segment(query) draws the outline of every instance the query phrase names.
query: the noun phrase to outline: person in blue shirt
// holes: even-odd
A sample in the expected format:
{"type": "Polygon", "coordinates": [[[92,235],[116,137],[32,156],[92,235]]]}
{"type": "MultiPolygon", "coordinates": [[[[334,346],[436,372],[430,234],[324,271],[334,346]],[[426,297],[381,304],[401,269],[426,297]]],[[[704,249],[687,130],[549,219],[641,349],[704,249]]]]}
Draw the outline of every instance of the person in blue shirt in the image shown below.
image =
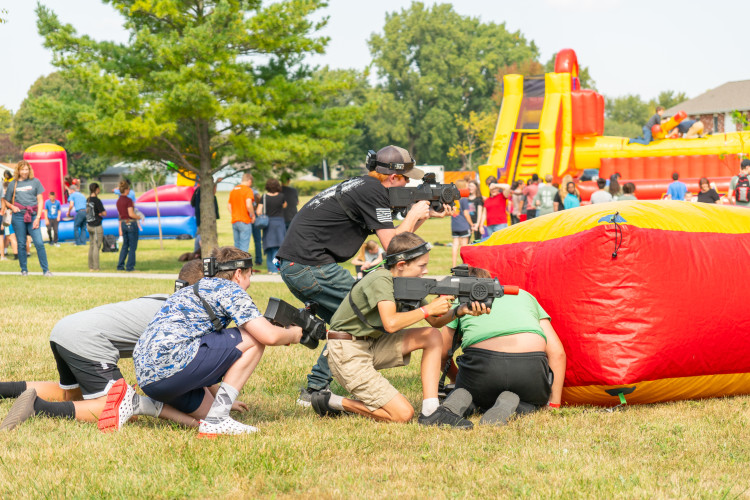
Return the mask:
{"type": "MultiPolygon", "coordinates": [[[[126,196],[131,199],[134,203],[136,202],[136,198],[134,190],[130,189],[127,195],[126,196]]],[[[115,194],[119,196],[121,192],[119,188],[117,188],[113,190],[114,194],[115,194]]]]}
{"type": "Polygon", "coordinates": [[[56,192],[49,192],[49,198],[45,203],[45,208],[47,219],[47,231],[50,244],[54,244],[55,246],[59,246],[58,240],[59,238],[58,226],[61,216],[61,203],[56,198],[56,192]]]}
{"type": "Polygon", "coordinates": [[[71,211],[75,209],[76,212],[74,220],[74,241],[77,246],[87,244],[86,213],[86,209],[87,201],[85,196],[78,191],[78,185],[72,184],[69,188],[70,193],[69,198],[69,205],[67,213],[68,218],[71,214],[71,211]]]}
{"type": "Polygon", "coordinates": [[[679,181],[679,175],[676,171],[672,175],[673,182],[668,186],[667,199],[683,201],[685,200],[685,196],[687,192],[687,186],[683,182],[679,181]]]}

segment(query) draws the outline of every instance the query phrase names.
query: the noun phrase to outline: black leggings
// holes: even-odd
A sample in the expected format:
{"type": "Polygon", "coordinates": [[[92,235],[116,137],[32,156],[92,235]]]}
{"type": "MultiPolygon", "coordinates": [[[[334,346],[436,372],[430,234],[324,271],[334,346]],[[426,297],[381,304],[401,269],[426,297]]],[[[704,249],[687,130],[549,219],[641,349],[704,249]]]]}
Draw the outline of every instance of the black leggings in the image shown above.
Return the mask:
{"type": "Polygon", "coordinates": [[[497,352],[468,346],[457,359],[459,369],[455,388],[464,388],[471,393],[474,404],[483,411],[492,407],[501,392],[510,391],[518,395],[521,402],[542,406],[548,404],[553,376],[545,352],[511,353],[497,352]]]}

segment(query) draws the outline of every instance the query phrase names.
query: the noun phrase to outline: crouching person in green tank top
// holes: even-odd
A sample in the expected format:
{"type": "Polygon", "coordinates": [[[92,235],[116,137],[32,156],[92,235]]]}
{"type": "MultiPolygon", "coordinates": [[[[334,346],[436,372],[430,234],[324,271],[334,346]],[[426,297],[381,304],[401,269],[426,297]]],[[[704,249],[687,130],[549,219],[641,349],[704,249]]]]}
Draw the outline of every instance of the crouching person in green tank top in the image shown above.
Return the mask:
{"type": "MultiPolygon", "coordinates": [[[[544,407],[560,407],[566,367],[566,356],[563,346],[550,321],[550,317],[530,293],[520,290],[518,295],[507,295],[494,302],[490,314],[485,316],[454,319],[443,330],[444,360],[455,335],[460,335],[462,354],[457,358],[458,371],[455,387],[443,404],[463,416],[474,407],[484,414],[479,424],[504,425],[513,415],[529,413],[544,407]]],[[[479,268],[470,268],[470,275],[479,278],[491,278],[490,272],[479,268]]]]}
{"type": "Polygon", "coordinates": [[[472,427],[472,423],[438,404],[438,384],[441,366],[442,338],[438,329],[457,317],[490,313],[488,308],[479,302],[452,308],[453,297],[440,297],[429,303],[423,301],[421,307],[411,311],[397,312],[393,286],[393,277],[422,277],[427,273],[430,245],[413,233],[405,232],[393,237],[387,249],[385,267],[371,272],[354,286],[332,318],[328,339],[327,357],[333,377],[352,395],[351,399],[327,392],[313,395],[311,402],[314,409],[321,416],[337,416],[346,412],[359,414],[376,420],[402,423],[410,421],[414,415],[414,409],[409,402],[378,370],[408,365],[412,351],[422,350],[421,377],[423,392],[422,410],[418,420],[421,425],[444,425],[467,429],[472,427]],[[425,319],[432,327],[407,328],[425,319]]]}

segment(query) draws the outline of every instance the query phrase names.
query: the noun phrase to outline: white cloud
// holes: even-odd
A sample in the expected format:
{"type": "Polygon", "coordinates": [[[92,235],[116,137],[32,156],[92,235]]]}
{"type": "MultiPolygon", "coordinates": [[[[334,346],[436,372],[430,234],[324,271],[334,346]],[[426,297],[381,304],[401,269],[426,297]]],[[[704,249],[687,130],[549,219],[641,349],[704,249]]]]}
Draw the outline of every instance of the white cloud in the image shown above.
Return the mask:
{"type": "Polygon", "coordinates": [[[598,11],[598,12],[614,10],[622,5],[622,0],[545,0],[545,3],[549,6],[563,11],[580,12],[585,12],[598,11]]]}

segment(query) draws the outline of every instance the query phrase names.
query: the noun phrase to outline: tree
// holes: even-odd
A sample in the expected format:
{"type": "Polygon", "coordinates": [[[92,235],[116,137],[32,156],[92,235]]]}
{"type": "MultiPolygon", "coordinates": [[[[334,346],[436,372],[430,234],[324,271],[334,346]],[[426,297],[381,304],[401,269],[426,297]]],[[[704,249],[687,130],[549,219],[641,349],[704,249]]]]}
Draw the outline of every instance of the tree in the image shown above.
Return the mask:
{"type": "Polygon", "coordinates": [[[422,2],[413,2],[410,7],[387,14],[383,32],[371,36],[368,42],[380,82],[378,86],[387,95],[380,100],[375,119],[386,126],[376,131],[384,144],[391,142],[405,146],[420,163],[443,164],[450,148],[460,142],[459,128],[455,116],[467,119],[472,111],[480,113],[495,109],[491,99],[496,84],[495,75],[500,67],[538,57],[538,50],[533,42],[528,42],[520,32],[509,32],[503,24],[483,23],[477,18],[461,16],[454,11],[451,5],[439,4],[426,8],[422,2]]]}
{"type": "Polygon", "coordinates": [[[85,109],[93,103],[88,91],[73,74],[65,75],[59,72],[38,78],[31,87],[13,120],[13,141],[24,148],[39,143],[55,143],[65,148],[69,159],[69,171],[74,177],[93,178],[100,174],[112,162],[112,158],[94,153],[84,153],[76,142],[69,137],[77,113],[85,109]]]}
{"type": "Polygon", "coordinates": [[[457,115],[455,118],[463,138],[456,146],[452,146],[447,155],[452,158],[458,158],[461,163],[461,170],[471,170],[473,167],[473,157],[476,152],[483,156],[489,156],[490,145],[497,117],[495,112],[478,113],[471,111],[467,120],[457,115]]]}
{"type": "Polygon", "coordinates": [[[214,173],[225,167],[245,168],[249,165],[262,173],[275,166],[298,168],[343,147],[343,142],[355,132],[349,110],[319,105],[351,83],[328,74],[316,74],[302,62],[307,55],[322,52],[328,39],[313,36],[325,24],[326,19],[316,22],[307,19],[326,3],[322,0],[282,0],[263,6],[259,0],[108,0],[123,16],[130,35],[129,43],[96,42],[85,36],[78,36],[71,25],[63,25],[48,8],[37,6],[38,26],[47,47],[54,51],[56,65],[85,82],[93,104],[75,113],[75,124],[70,135],[88,151],[100,151],[134,160],[170,161],[198,175],[201,183],[201,234],[204,252],[217,245],[216,222],[213,206],[214,173]]]}
{"type": "Polygon", "coordinates": [[[626,122],[644,125],[654,110],[649,103],[643,101],[639,95],[627,95],[618,97],[606,99],[605,108],[605,117],[615,122],[625,123],[626,122]]]}
{"type": "Polygon", "coordinates": [[[656,99],[651,101],[650,103],[654,108],[659,105],[667,109],[674,107],[688,99],[687,95],[683,92],[676,92],[671,90],[667,90],[659,93],[656,99]]]}

